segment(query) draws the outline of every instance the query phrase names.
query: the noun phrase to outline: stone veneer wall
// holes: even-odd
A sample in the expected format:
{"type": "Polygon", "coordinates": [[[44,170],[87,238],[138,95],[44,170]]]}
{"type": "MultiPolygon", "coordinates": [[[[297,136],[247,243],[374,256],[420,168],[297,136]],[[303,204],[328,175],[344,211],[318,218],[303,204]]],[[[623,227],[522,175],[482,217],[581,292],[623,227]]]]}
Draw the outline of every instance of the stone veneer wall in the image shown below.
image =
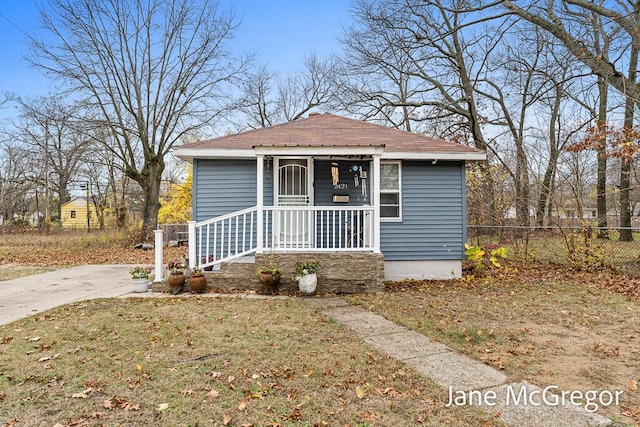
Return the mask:
{"type": "Polygon", "coordinates": [[[270,264],[272,257],[274,263],[283,271],[279,286],[279,291],[297,291],[298,285],[292,279],[295,274],[295,262],[316,259],[321,263],[317,272],[318,278],[317,293],[359,293],[384,291],[384,259],[382,254],[364,253],[294,253],[256,254],[256,263],[223,263],[221,271],[207,274],[207,285],[209,289],[226,291],[241,290],[261,290],[261,286],[256,274],[258,266],[270,264]]]}

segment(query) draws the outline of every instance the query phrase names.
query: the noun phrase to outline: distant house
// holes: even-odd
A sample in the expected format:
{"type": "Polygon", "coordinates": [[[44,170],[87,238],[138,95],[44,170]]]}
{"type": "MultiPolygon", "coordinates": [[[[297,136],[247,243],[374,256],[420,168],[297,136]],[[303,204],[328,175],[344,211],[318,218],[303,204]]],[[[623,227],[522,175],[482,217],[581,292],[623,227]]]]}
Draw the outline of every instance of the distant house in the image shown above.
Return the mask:
{"type": "Polygon", "coordinates": [[[83,197],[78,197],[67,202],[61,206],[61,218],[60,218],[62,227],[66,229],[84,229],[97,227],[96,206],[91,202],[87,202],[87,199],[83,197]],[[89,219],[87,216],[89,211],[89,219]]]}
{"type": "MultiPolygon", "coordinates": [[[[338,283],[351,276],[364,277],[367,270],[378,270],[379,279],[428,278],[460,277],[466,231],[465,162],[486,159],[484,152],[473,148],[373,124],[328,114],[322,114],[288,123],[177,147],[175,155],[193,164],[193,215],[189,243],[191,263],[203,266],[218,264],[241,256],[274,252],[298,260],[310,255],[321,259],[323,274],[333,273],[338,283]],[[348,263],[363,260],[364,270],[348,263]]],[[[339,293],[352,291],[341,286],[339,293]]]]}

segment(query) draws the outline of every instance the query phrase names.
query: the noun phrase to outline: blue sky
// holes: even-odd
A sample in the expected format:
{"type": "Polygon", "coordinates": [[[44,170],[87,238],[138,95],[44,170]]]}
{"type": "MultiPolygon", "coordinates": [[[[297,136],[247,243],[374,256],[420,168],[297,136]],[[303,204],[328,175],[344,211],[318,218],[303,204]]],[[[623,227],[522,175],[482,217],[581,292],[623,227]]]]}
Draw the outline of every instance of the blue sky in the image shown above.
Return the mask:
{"type": "MultiPolygon", "coordinates": [[[[219,0],[221,8],[228,8],[232,5],[241,18],[241,24],[231,45],[242,52],[251,52],[258,55],[258,62],[267,64],[273,70],[285,73],[302,68],[304,57],[314,52],[321,58],[340,50],[337,40],[342,35],[342,27],[348,27],[350,20],[349,8],[352,0],[324,0],[320,1],[294,0],[219,0]]],[[[26,38],[23,33],[37,31],[39,26],[36,2],[32,0],[0,0],[0,93],[11,91],[20,96],[32,96],[47,95],[52,89],[49,82],[36,71],[29,68],[22,58],[26,48],[26,38]]]]}

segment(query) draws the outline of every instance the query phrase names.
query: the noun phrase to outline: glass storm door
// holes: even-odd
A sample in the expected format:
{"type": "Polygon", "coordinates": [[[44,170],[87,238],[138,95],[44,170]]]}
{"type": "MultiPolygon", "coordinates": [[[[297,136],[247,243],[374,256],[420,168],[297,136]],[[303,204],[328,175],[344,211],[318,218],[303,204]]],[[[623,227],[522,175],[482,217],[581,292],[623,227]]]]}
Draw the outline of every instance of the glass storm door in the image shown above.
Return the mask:
{"type": "MultiPolygon", "coordinates": [[[[276,205],[283,207],[302,207],[311,205],[311,176],[309,164],[309,159],[278,159],[276,191],[276,205]]],[[[275,246],[280,249],[309,247],[311,240],[312,211],[301,209],[289,210],[285,209],[276,211],[274,215],[275,246]]]]}

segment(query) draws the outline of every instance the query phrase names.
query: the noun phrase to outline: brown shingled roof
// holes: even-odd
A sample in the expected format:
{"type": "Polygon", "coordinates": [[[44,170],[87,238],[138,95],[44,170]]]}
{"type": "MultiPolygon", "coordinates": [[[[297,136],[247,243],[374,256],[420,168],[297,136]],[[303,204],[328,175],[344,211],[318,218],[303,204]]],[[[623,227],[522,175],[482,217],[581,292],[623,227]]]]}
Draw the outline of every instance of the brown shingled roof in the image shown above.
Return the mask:
{"type": "Polygon", "coordinates": [[[353,146],[383,146],[385,152],[446,153],[482,153],[481,150],[455,143],[445,141],[403,131],[393,128],[325,113],[326,114],[312,114],[307,118],[270,127],[257,129],[223,137],[186,144],[175,149],[244,149],[249,150],[255,147],[305,147],[334,146],[338,147],[353,146]]]}

